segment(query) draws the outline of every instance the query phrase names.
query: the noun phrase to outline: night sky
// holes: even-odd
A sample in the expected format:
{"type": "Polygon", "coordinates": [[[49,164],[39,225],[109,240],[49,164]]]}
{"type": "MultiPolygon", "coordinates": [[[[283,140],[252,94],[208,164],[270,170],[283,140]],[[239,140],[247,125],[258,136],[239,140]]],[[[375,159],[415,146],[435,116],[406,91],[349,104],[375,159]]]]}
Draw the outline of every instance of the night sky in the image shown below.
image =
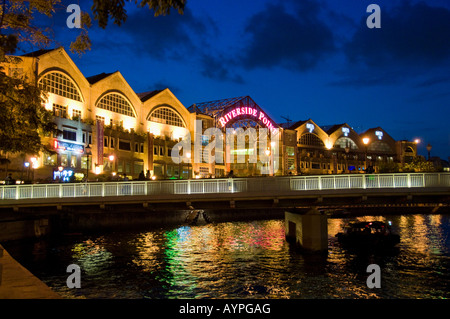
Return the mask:
{"type": "MultiPolygon", "coordinates": [[[[425,146],[429,143],[433,146],[431,154],[447,160],[450,154],[450,2],[446,0],[414,1],[382,0],[189,0],[183,16],[173,10],[169,16],[153,17],[153,12],[143,8],[136,9],[134,3],[127,5],[128,20],[120,27],[110,23],[105,30],[95,25],[89,32],[93,48],[80,57],[76,54],[69,54],[85,76],[120,71],[131,86],[138,93],[168,87],[186,107],[199,102],[248,95],[277,122],[305,120],[310,118],[319,125],[327,125],[347,123],[359,133],[373,127],[381,127],[396,140],[408,140],[421,139],[419,154],[426,156],[425,146]],[[369,29],[366,24],[368,4],[379,4],[381,11],[381,29],[369,29]]],[[[75,40],[78,30],[66,28],[66,20],[69,15],[63,7],[50,22],[56,41],[50,48],[64,46],[69,53],[69,42],[75,40]]],[[[90,11],[91,1],[73,0],[62,4],[79,3],[82,10],[90,11]]],[[[31,47],[23,46],[22,51],[32,51],[31,47]]]]}

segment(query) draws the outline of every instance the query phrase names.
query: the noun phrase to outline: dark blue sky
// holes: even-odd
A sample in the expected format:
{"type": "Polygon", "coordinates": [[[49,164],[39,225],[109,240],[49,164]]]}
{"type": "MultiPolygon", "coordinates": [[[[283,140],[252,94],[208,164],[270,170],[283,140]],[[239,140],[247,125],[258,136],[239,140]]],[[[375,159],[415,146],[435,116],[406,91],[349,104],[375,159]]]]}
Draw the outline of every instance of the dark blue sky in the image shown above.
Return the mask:
{"type": "MultiPolygon", "coordinates": [[[[110,23],[105,30],[95,26],[89,32],[93,48],[80,57],[70,54],[85,76],[119,70],[136,93],[169,87],[186,107],[194,103],[249,94],[275,121],[284,122],[283,116],[295,121],[310,118],[319,125],[347,123],[359,132],[379,125],[395,139],[413,140],[420,137],[419,154],[426,155],[425,144],[433,144],[432,155],[447,159],[450,154],[450,3],[446,0],[415,1],[395,0],[226,0],[188,0],[185,12],[181,17],[175,10],[168,16],[153,18],[153,13],[146,9],[135,9],[134,3],[127,6],[128,21],[119,27],[110,23]],[[373,2],[381,7],[381,29],[368,29],[366,7],[373,2]]],[[[66,28],[65,21],[68,15],[63,9],[51,22],[57,42],[52,47],[62,45],[68,50],[78,31],[66,28]]],[[[83,11],[90,11],[90,1],[63,1],[64,4],[79,3],[83,11]]]]}

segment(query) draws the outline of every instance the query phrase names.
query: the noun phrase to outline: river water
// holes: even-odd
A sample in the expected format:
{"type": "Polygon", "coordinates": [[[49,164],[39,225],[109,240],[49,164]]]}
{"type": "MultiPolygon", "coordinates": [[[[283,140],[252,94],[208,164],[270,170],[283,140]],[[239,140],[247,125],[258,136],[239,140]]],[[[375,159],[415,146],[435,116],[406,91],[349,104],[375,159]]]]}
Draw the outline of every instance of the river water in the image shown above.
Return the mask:
{"type": "Polygon", "coordinates": [[[4,246],[19,262],[52,288],[67,298],[105,298],[109,299],[174,298],[268,298],[272,299],[337,298],[351,299],[368,298],[437,299],[450,297],[450,215],[430,215],[366,216],[357,220],[371,220],[392,221],[394,231],[400,234],[401,242],[394,250],[387,253],[367,254],[355,253],[342,248],[336,241],[335,234],[341,231],[347,220],[335,218],[328,220],[329,245],[328,252],[323,255],[303,255],[285,240],[284,220],[274,220],[215,223],[198,226],[176,226],[154,229],[61,237],[30,243],[9,243],[4,246]],[[69,274],[65,271],[70,263],[81,266],[81,289],[69,289],[65,283],[69,274]],[[368,288],[366,282],[369,275],[366,268],[370,264],[378,264],[381,269],[381,288],[368,288]]]}

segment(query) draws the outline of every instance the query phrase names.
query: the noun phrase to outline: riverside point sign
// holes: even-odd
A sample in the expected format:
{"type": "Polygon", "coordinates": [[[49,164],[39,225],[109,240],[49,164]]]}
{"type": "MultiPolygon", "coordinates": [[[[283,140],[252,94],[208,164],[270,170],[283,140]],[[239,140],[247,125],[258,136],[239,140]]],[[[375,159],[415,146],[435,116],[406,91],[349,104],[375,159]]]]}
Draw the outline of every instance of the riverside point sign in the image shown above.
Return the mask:
{"type": "Polygon", "coordinates": [[[245,116],[246,117],[252,117],[258,120],[264,124],[266,128],[273,132],[278,129],[273,125],[272,121],[269,119],[265,113],[255,108],[249,107],[238,107],[233,109],[229,112],[223,116],[218,119],[223,128],[229,121],[237,117],[245,116]]]}

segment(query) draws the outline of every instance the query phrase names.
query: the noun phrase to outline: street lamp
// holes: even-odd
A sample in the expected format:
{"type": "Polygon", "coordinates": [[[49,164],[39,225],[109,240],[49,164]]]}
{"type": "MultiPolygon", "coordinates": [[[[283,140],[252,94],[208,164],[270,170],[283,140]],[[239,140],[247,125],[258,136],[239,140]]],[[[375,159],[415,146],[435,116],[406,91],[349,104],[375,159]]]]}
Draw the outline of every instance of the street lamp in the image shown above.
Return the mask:
{"type": "Polygon", "coordinates": [[[112,172],[114,169],[114,162],[115,158],[114,154],[110,154],[112,155],[108,155],[110,156],[108,157],[110,162],[110,168],[112,172]]]}
{"type": "Polygon", "coordinates": [[[91,148],[89,143],[85,148],[85,153],[87,157],[87,161],[86,176],[86,182],[88,182],[89,166],[89,157],[91,154],[91,148]]]}
{"type": "Polygon", "coordinates": [[[366,137],[364,139],[363,137],[363,142],[365,146],[365,167],[367,171],[367,146],[370,141],[370,138],[366,137]]]}
{"type": "Polygon", "coordinates": [[[428,152],[428,160],[430,160],[430,154],[432,147],[431,143],[430,145],[429,143],[426,147],[426,148],[428,152]]]}

